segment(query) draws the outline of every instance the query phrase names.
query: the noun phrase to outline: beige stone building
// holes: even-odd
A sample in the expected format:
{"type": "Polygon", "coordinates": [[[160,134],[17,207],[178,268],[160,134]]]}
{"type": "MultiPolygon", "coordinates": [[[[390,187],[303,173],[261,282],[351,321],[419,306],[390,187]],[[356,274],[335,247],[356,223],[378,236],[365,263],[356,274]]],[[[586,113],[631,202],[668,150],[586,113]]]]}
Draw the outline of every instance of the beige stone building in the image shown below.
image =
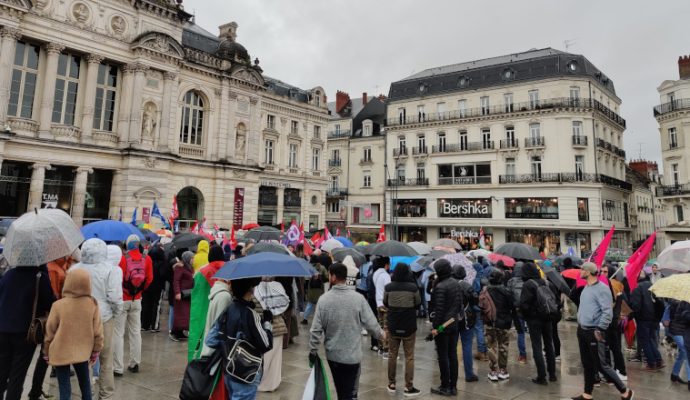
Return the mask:
{"type": "Polygon", "coordinates": [[[168,215],[176,195],[183,227],[202,217],[223,227],[250,222],[275,225],[293,219],[318,227],[325,220],[327,100],[322,87],[304,90],[264,75],[257,59],[252,61],[247,50],[237,42],[237,23],[221,25],[217,36],[194,24],[192,16],[173,0],[134,0],[127,2],[112,0],[0,0],[0,128],[0,163],[0,216],[15,216],[34,207],[58,207],[69,211],[77,223],[115,217],[121,212],[128,221],[136,206],[140,220],[155,199],[164,215],[168,215]]]}

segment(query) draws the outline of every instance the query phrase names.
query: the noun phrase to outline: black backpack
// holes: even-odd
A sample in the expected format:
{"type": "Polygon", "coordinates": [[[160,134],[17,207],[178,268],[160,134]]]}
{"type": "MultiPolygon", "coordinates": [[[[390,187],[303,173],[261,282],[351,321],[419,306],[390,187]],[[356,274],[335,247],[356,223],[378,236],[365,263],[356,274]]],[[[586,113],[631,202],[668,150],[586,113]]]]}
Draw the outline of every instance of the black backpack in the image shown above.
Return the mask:
{"type": "Polygon", "coordinates": [[[535,281],[535,285],[537,285],[536,292],[537,301],[536,304],[536,308],[537,312],[542,319],[546,319],[554,321],[559,321],[561,316],[557,299],[553,291],[549,288],[548,284],[541,285],[535,281]]]}

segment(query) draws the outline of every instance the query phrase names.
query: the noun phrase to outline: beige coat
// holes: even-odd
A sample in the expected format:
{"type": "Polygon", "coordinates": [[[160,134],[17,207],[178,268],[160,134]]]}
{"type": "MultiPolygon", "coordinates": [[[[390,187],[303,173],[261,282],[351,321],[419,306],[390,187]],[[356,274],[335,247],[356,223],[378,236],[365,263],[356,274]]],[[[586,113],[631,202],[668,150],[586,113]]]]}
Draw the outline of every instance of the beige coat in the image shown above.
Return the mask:
{"type": "Polygon", "coordinates": [[[88,360],[93,352],[98,352],[102,349],[104,340],[103,331],[98,304],[91,294],[90,274],[85,270],[76,269],[68,271],[63,290],[63,298],[53,304],[47,321],[43,353],[48,356],[50,365],[61,366],[84,362],[88,360]]]}

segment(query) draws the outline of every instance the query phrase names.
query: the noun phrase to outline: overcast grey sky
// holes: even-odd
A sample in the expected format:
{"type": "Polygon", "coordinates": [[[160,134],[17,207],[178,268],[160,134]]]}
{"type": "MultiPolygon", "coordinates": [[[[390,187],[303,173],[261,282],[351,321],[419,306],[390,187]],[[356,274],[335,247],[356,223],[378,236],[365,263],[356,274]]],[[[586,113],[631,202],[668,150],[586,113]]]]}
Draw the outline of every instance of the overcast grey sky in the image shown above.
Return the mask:
{"type": "Polygon", "coordinates": [[[217,35],[219,25],[232,21],[238,22],[238,41],[248,49],[252,58],[258,57],[266,74],[305,89],[320,85],[326,90],[330,100],[334,99],[336,90],[343,90],[358,98],[362,92],[387,94],[391,82],[427,68],[546,47],[565,50],[564,40],[573,40],[568,51],[584,55],[613,80],[622,103],[621,113],[628,123],[624,140],[628,159],[639,157],[641,143],[643,158],[661,161],[657,124],[652,114],[652,107],[660,102],[655,88],[666,79],[678,79],[677,60],[680,54],[690,54],[690,36],[687,32],[690,0],[581,0],[577,1],[535,0],[524,1],[408,0],[184,0],[185,10],[195,13],[197,24],[217,35]]]}

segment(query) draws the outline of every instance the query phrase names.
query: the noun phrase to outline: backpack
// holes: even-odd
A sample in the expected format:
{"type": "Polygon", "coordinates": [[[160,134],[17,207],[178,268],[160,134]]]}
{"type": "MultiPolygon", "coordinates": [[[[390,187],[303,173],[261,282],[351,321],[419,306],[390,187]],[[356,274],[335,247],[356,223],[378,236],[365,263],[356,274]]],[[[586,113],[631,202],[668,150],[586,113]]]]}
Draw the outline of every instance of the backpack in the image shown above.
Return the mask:
{"type": "Polygon", "coordinates": [[[551,321],[560,319],[560,313],[556,297],[552,290],[549,288],[547,284],[541,285],[535,281],[537,286],[536,293],[537,300],[536,305],[536,310],[538,314],[546,319],[553,320],[551,321]]]}
{"type": "Polygon", "coordinates": [[[521,295],[522,290],[524,283],[523,279],[519,277],[512,277],[508,282],[507,286],[510,291],[512,295],[514,307],[519,308],[521,295]]]}
{"type": "Polygon", "coordinates": [[[478,299],[478,304],[480,308],[482,320],[487,323],[492,323],[496,321],[497,313],[496,307],[492,297],[488,290],[488,287],[484,287],[480,293],[478,299]]]}
{"type": "Polygon", "coordinates": [[[140,260],[135,260],[128,254],[125,255],[126,266],[123,278],[123,287],[129,295],[133,297],[144,290],[146,281],[145,264],[145,259],[143,255],[140,260]]]}
{"type": "Polygon", "coordinates": [[[461,305],[461,309],[459,317],[459,320],[464,323],[464,329],[467,330],[474,328],[476,324],[477,316],[471,303],[471,299],[466,296],[468,293],[471,297],[475,294],[471,285],[464,281],[459,281],[460,286],[462,294],[461,305]]]}

